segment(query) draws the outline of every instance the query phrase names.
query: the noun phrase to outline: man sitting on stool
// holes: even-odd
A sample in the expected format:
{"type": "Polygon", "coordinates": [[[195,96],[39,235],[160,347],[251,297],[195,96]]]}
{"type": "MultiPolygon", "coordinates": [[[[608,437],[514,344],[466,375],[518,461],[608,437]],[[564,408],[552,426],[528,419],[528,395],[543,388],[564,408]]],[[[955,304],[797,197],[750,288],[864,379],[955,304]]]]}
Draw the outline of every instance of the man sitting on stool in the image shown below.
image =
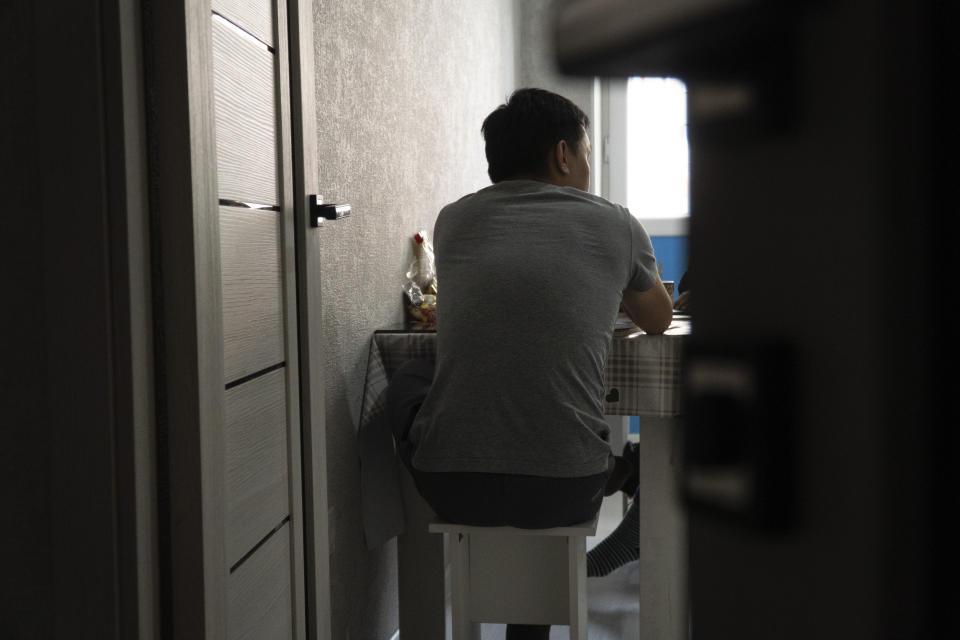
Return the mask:
{"type": "MultiPolygon", "coordinates": [[[[604,497],[618,490],[633,466],[611,455],[603,412],[604,367],[618,310],[622,306],[639,327],[650,333],[662,333],[672,321],[671,300],[659,278],[651,242],[643,227],[626,209],[587,192],[590,180],[588,118],[577,106],[562,96],[539,89],[520,89],[485,119],[482,128],[492,185],[444,207],[435,223],[434,244],[439,283],[436,364],[409,361],[395,373],[387,393],[387,411],[400,453],[425,501],[445,520],[471,525],[546,528],[571,525],[594,518],[604,497]]],[[[508,625],[507,639],[548,638],[549,626],[508,625]]]]}

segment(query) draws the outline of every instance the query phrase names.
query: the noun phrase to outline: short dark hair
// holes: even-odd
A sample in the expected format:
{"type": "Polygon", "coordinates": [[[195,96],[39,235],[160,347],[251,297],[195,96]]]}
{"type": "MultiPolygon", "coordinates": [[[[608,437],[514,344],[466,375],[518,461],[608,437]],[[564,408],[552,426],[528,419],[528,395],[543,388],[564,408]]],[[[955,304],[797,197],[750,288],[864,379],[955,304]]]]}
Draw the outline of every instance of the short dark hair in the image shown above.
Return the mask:
{"type": "Polygon", "coordinates": [[[493,183],[526,174],[538,176],[545,174],[548,153],[561,139],[577,149],[583,137],[583,132],[589,125],[589,117],[569,99],[546,90],[534,88],[524,88],[515,91],[507,101],[487,116],[482,125],[489,176],[493,183]]]}

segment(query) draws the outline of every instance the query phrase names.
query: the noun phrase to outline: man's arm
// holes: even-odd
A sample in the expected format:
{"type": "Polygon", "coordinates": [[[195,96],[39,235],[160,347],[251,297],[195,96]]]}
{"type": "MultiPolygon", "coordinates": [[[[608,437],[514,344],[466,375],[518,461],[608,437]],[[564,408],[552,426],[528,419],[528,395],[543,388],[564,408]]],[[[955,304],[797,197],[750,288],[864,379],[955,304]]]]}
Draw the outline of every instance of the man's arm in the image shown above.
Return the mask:
{"type": "Polygon", "coordinates": [[[623,291],[622,306],[627,314],[639,328],[650,334],[662,334],[669,326],[672,320],[673,311],[671,298],[662,284],[658,282],[647,291],[639,292],[628,288],[623,291]]]}

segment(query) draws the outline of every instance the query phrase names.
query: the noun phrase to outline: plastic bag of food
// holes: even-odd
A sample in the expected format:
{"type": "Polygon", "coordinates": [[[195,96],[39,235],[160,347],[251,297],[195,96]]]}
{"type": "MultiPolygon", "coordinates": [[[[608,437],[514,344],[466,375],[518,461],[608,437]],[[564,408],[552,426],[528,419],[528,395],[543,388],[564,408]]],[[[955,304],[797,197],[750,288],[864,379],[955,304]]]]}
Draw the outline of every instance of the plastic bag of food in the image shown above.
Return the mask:
{"type": "Polygon", "coordinates": [[[436,271],[433,247],[427,238],[426,231],[422,230],[413,236],[414,248],[414,259],[405,277],[403,288],[407,301],[407,314],[412,324],[420,328],[434,328],[436,324],[436,302],[437,286],[436,271]]]}

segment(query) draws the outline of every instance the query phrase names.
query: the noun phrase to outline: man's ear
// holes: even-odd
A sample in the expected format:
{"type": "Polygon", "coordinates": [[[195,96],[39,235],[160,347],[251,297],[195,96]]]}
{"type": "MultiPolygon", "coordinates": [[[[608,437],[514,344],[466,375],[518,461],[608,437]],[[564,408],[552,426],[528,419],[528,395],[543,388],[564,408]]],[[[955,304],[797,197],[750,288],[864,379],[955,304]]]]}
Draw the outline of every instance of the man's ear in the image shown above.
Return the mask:
{"type": "Polygon", "coordinates": [[[569,146],[565,140],[561,139],[556,143],[553,154],[556,165],[556,169],[563,175],[568,175],[571,171],[568,160],[568,155],[570,152],[569,146]]]}

